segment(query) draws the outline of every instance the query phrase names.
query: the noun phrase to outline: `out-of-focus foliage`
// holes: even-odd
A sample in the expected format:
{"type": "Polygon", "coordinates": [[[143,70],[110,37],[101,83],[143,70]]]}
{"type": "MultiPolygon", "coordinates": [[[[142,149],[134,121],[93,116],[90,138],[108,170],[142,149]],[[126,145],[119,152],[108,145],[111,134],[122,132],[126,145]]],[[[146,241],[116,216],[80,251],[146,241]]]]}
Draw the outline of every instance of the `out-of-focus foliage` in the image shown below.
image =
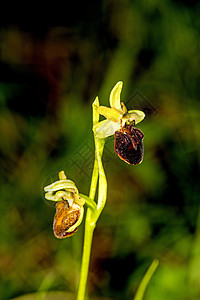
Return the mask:
{"type": "Polygon", "coordinates": [[[200,144],[199,115],[200,58],[199,53],[200,6],[198,1],[111,0],[92,2],[82,6],[78,13],[76,7],[71,7],[65,12],[57,6],[56,13],[62,17],[37,23],[35,18],[33,24],[14,21],[1,27],[0,36],[0,171],[0,291],[1,299],[10,299],[24,295],[23,299],[31,299],[30,293],[36,293],[40,297],[39,291],[52,291],[48,299],[61,299],[67,293],[69,300],[76,292],[79,274],[83,234],[83,224],[73,237],[60,241],[53,236],[52,223],[55,208],[44,200],[43,187],[54,181],[59,171],[64,170],[77,185],[81,193],[88,194],[93,160],[93,144],[91,112],[91,104],[97,94],[102,105],[108,106],[108,96],[115,83],[121,79],[124,83],[121,99],[129,109],[142,109],[148,116],[138,127],[144,132],[145,155],[142,165],[130,166],[120,160],[114,152],[113,137],[107,139],[104,154],[104,164],[108,182],[108,202],[97,225],[94,238],[88,286],[89,293],[96,299],[132,299],[141,279],[155,257],[161,261],[146,293],[145,299],[195,300],[200,298],[200,219],[199,214],[200,192],[199,182],[200,144]]]}

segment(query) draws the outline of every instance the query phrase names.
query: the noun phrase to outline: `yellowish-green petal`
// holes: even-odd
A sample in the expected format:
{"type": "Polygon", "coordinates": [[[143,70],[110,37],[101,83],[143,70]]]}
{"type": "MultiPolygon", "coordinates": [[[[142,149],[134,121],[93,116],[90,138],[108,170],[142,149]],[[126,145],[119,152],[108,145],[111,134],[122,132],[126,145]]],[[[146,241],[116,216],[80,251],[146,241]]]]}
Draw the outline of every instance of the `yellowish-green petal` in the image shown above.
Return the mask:
{"type": "Polygon", "coordinates": [[[121,113],[122,111],[120,100],[120,97],[122,89],[123,83],[122,81],[119,81],[114,87],[111,92],[110,95],[110,106],[120,111],[121,113]]]}
{"type": "Polygon", "coordinates": [[[102,115],[108,119],[114,121],[112,122],[116,122],[119,121],[122,116],[122,113],[121,113],[117,110],[115,108],[111,108],[103,106],[99,106],[97,110],[98,113],[102,115]]]}
{"type": "Polygon", "coordinates": [[[95,137],[100,138],[105,138],[114,134],[116,130],[120,129],[120,122],[115,122],[106,119],[96,124],[93,128],[94,133],[95,137]]]}
{"type": "Polygon", "coordinates": [[[124,115],[124,118],[126,118],[130,121],[133,121],[134,119],[135,123],[136,124],[137,124],[142,121],[145,117],[145,113],[143,111],[137,110],[131,110],[129,111],[128,112],[128,113],[124,115]]]}
{"type": "Polygon", "coordinates": [[[66,180],[67,178],[64,171],[62,171],[64,170],[60,171],[58,175],[60,181],[61,180],[66,180]]]}

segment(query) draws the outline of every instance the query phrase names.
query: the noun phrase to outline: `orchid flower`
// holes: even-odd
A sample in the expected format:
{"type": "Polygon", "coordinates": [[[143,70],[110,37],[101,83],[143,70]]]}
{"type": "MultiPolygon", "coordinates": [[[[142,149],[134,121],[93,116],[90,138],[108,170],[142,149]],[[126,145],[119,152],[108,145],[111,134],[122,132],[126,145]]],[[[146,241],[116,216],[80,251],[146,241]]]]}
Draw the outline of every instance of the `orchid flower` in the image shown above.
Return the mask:
{"type": "Polygon", "coordinates": [[[74,182],[68,179],[63,170],[59,174],[59,180],[45,187],[44,190],[46,192],[45,197],[48,200],[56,202],[56,213],[54,217],[53,227],[54,235],[59,239],[71,236],[78,230],[78,227],[81,223],[83,218],[84,210],[83,206],[85,203],[85,198],[81,197],[76,186],[74,182]]]}
{"type": "Polygon", "coordinates": [[[145,113],[139,110],[131,110],[127,111],[127,109],[123,102],[120,102],[120,97],[122,89],[123,83],[124,82],[120,81],[114,86],[110,94],[109,102],[110,100],[110,107],[100,106],[98,106],[97,111],[100,115],[106,116],[106,120],[101,121],[94,125],[93,128],[94,133],[95,137],[100,138],[105,138],[114,134],[118,130],[128,123],[134,123],[134,125],[142,121],[145,117],[145,113]]]}

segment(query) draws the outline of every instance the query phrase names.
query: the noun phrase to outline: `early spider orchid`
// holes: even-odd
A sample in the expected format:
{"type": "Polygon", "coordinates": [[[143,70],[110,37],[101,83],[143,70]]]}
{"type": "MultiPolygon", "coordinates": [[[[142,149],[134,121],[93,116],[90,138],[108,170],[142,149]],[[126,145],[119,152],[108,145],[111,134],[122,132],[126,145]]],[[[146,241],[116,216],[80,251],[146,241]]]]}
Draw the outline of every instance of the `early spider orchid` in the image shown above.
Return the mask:
{"type": "Polygon", "coordinates": [[[73,235],[78,229],[78,227],[82,221],[84,213],[83,205],[85,204],[85,200],[80,196],[77,188],[74,182],[68,179],[63,170],[59,174],[59,180],[45,187],[44,190],[46,192],[45,197],[48,200],[52,201],[56,201],[56,212],[54,217],[53,228],[54,234],[57,238],[61,239],[73,235]]]}

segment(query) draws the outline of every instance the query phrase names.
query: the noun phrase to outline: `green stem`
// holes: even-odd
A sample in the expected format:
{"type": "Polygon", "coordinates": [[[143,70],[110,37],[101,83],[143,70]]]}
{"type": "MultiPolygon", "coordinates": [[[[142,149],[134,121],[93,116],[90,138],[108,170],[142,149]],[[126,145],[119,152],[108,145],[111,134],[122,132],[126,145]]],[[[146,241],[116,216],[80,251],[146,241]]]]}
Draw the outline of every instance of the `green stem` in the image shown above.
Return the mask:
{"type": "MultiPolygon", "coordinates": [[[[85,225],[84,246],[83,247],[83,252],[80,279],[77,300],[84,300],[86,289],[88,275],[90,258],[92,243],[94,229],[96,225],[97,217],[97,209],[93,210],[89,207],[88,206],[85,225]]],[[[101,151],[99,152],[96,146],[96,140],[95,142],[95,159],[90,189],[89,197],[93,202],[96,192],[97,184],[99,173],[99,166],[101,159],[101,155],[102,157],[104,142],[101,148],[101,151]]],[[[99,190],[100,188],[100,182],[99,184],[99,190]]]]}
{"type": "Polygon", "coordinates": [[[90,222],[91,216],[91,210],[89,207],[88,209],[86,218],[85,229],[84,243],[82,260],[81,271],[79,286],[77,298],[77,300],[84,300],[85,296],[87,282],[89,267],[90,258],[92,242],[94,229],[95,228],[95,224],[90,222]]]}
{"type": "MultiPolygon", "coordinates": [[[[84,242],[82,260],[80,278],[78,291],[77,300],[84,300],[86,289],[88,275],[90,258],[92,242],[94,229],[95,227],[95,222],[93,221],[92,220],[96,210],[92,211],[88,206],[85,224],[85,229],[84,242]]],[[[98,165],[96,156],[95,154],[95,159],[90,189],[89,197],[93,202],[96,192],[96,190],[98,178],[98,165]]]]}
{"type": "MultiPolygon", "coordinates": [[[[86,200],[86,204],[89,204],[87,211],[85,226],[85,231],[83,251],[81,270],[79,286],[77,300],[84,300],[85,296],[88,275],[90,258],[93,234],[96,224],[102,210],[105,205],[107,194],[107,183],[105,173],[103,167],[102,161],[102,157],[105,141],[104,139],[99,139],[94,136],[95,148],[95,157],[93,170],[91,182],[90,189],[89,197],[81,195],[86,200]],[[98,177],[99,179],[98,195],[98,199],[97,206],[94,200],[95,196],[98,182],[98,177]],[[90,205],[95,203],[95,208],[90,205]]],[[[99,115],[97,111],[99,104],[98,98],[96,98],[93,104],[93,126],[98,123],[99,119],[99,115]]]]}

